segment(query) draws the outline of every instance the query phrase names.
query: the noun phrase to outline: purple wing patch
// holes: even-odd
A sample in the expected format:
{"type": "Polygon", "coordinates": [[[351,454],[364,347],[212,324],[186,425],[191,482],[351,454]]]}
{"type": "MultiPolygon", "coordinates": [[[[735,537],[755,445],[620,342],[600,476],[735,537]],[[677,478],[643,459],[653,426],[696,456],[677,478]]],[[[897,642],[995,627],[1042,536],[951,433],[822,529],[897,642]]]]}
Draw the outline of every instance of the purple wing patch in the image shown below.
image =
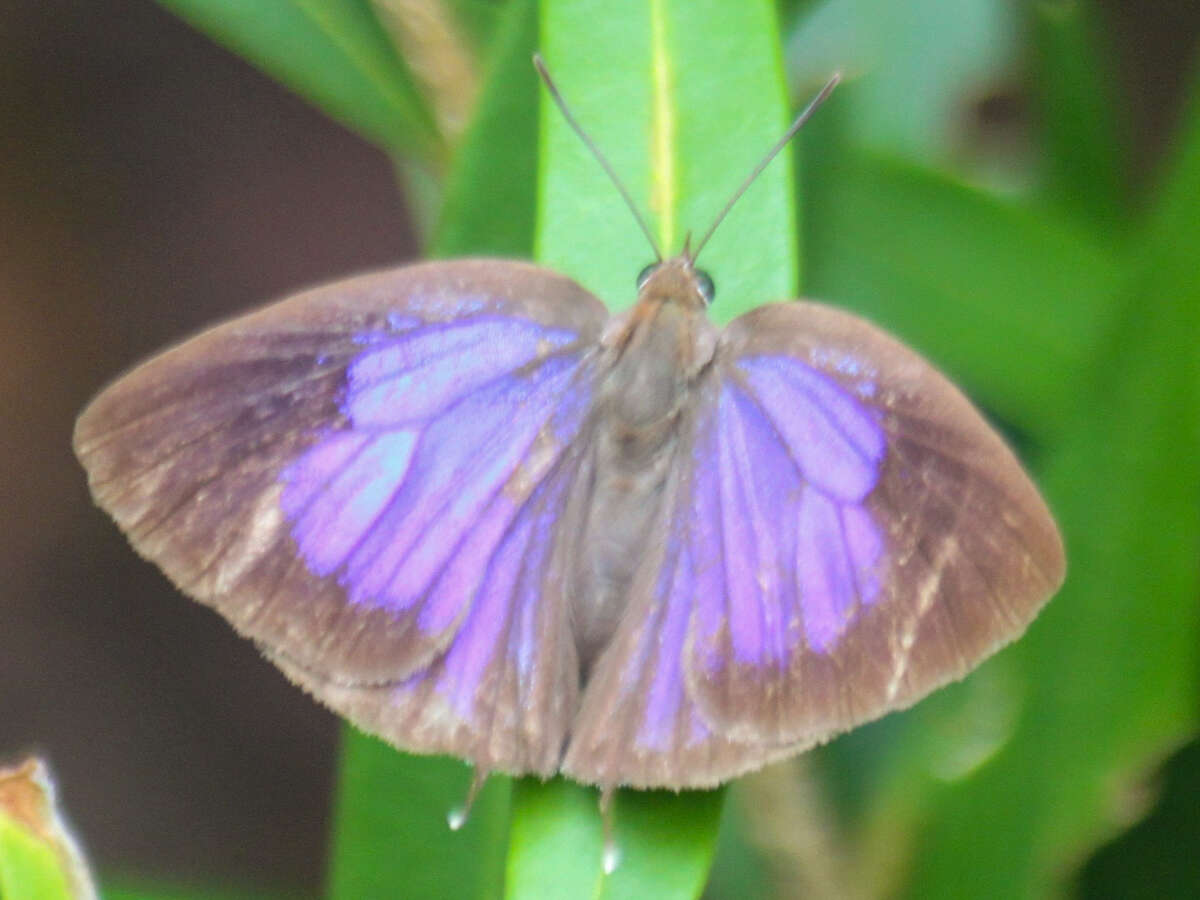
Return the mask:
{"type": "Polygon", "coordinates": [[[882,537],[869,512],[857,505],[840,506],[817,491],[810,488],[803,493],[799,512],[796,546],[796,574],[806,639],[812,649],[822,653],[832,650],[859,606],[868,607],[876,600],[879,591],[878,568],[883,549],[882,537]]]}
{"type": "Polygon", "coordinates": [[[397,616],[416,609],[416,624],[424,634],[440,635],[460,621],[482,584],[492,558],[503,545],[518,511],[578,432],[589,403],[587,379],[578,378],[581,356],[572,333],[514,319],[483,318],[412,328],[394,336],[362,335],[363,351],[349,366],[342,410],[349,426],[329,431],[279,475],[283,488],[281,505],[306,565],[317,575],[335,575],[352,603],[384,608],[397,616]]]}
{"type": "MultiPolygon", "coordinates": [[[[642,632],[633,671],[647,670],[652,672],[637,739],[639,746],[659,752],[668,750],[679,725],[678,721],[685,702],[683,664],[683,654],[696,583],[690,548],[684,544],[668,550],[670,558],[663,568],[658,588],[657,620],[642,632]]],[[[703,724],[697,721],[700,740],[708,733],[703,724]]]]}
{"type": "Polygon", "coordinates": [[[634,783],[660,784],[662,760],[695,760],[697,770],[724,765],[738,771],[763,762],[794,736],[798,673],[825,668],[856,617],[880,600],[885,551],[883,532],[865,502],[878,481],[887,443],[873,411],[838,383],[795,359],[755,355],[734,360],[703,390],[687,451],[663,515],[664,542],[636,578],[629,611],[588,690],[565,768],[578,776],[603,782],[618,770],[634,783]]]}
{"type": "MultiPolygon", "coordinates": [[[[433,669],[400,688],[401,692],[410,692],[421,683],[428,683],[446,699],[456,716],[468,721],[476,715],[479,690],[491,665],[501,672],[511,672],[518,684],[531,684],[533,668],[543,651],[557,652],[559,647],[540,641],[539,615],[553,616],[558,612],[539,608],[545,574],[554,543],[557,510],[561,507],[568,481],[561,469],[557,477],[548,478],[514,516],[508,516],[509,523],[490,561],[481,569],[482,581],[477,596],[445,656],[433,669]]],[[[551,662],[544,665],[559,678],[570,677],[551,662]]],[[[501,506],[511,505],[502,497],[494,501],[501,506]]]]}
{"type": "MultiPolygon", "coordinates": [[[[776,522],[786,522],[783,569],[794,576],[787,579],[788,589],[794,589],[807,646],[820,653],[830,652],[858,609],[872,605],[878,593],[884,539],[863,502],[878,482],[886,447],[886,436],[874,412],[828,376],[788,356],[752,356],[736,361],[756,406],[738,401],[742,414],[737,426],[722,424],[722,432],[741,430],[747,441],[758,440],[758,452],[772,458],[764,432],[773,428],[800,481],[799,494],[783,495],[788,505],[779,507],[776,522]]],[[[768,478],[760,471],[743,471],[743,486],[753,484],[766,503],[781,496],[770,476],[785,480],[783,463],[774,458],[768,478]]],[[[792,643],[784,633],[776,638],[774,661],[783,662],[779,651],[791,652],[792,643]]]]}
{"type": "Polygon", "coordinates": [[[348,389],[342,408],[357,428],[391,427],[428,420],[464,397],[546,354],[570,344],[578,337],[571,331],[548,328],[529,321],[489,317],[406,330],[395,338],[380,340],[372,334],[359,338],[370,347],[351,363],[347,373],[348,389]]]}
{"type": "Polygon", "coordinates": [[[335,684],[284,659],[276,661],[294,678],[366,729],[419,752],[447,752],[466,757],[482,769],[552,774],[558,770],[561,749],[575,704],[578,676],[569,629],[561,568],[564,558],[559,546],[567,497],[579,474],[580,451],[577,446],[560,457],[528,496],[517,502],[502,491],[493,496],[469,539],[490,550],[458,557],[471,559],[474,590],[446,651],[403,681],[379,684],[335,684]]]}
{"type": "Polygon", "coordinates": [[[886,445],[883,429],[854,396],[828,377],[796,360],[785,356],[758,356],[739,359],[736,365],[744,375],[748,386],[784,442],[805,481],[835,500],[859,502],[876,485],[886,445]]]}
{"type": "Polygon", "coordinates": [[[698,574],[696,628],[703,669],[712,673],[730,660],[742,665],[785,667],[801,647],[820,653],[830,652],[858,610],[872,605],[878,593],[884,539],[863,501],[876,484],[886,445],[882,428],[848,391],[800,362],[784,357],[751,357],[736,362],[745,382],[730,378],[721,387],[715,411],[700,424],[694,451],[690,542],[696,559],[705,561],[698,574]]]}

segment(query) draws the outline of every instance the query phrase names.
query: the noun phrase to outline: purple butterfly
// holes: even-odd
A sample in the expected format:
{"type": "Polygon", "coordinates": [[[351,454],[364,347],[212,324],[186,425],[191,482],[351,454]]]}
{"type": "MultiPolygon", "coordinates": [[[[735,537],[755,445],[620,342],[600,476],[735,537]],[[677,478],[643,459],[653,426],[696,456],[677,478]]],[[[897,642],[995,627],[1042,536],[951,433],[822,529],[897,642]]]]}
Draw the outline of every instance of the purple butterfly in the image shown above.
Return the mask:
{"type": "Polygon", "coordinates": [[[915,353],[856,316],[808,301],[765,305],[718,330],[705,315],[712,285],[686,251],[643,272],[634,309],[612,318],[599,300],[560,274],[515,261],[464,260],[408,266],[319,288],[221,325],[147,362],[104,391],[79,418],[74,441],[97,501],[182,590],[222,613],[301,686],[360,727],[406,750],[462,756],[483,772],[556,774],[603,787],[702,787],[717,784],[922,698],[1019,635],[1064,578],[1063,547],[1050,513],[1011,452],[960,392],[915,353]]]}

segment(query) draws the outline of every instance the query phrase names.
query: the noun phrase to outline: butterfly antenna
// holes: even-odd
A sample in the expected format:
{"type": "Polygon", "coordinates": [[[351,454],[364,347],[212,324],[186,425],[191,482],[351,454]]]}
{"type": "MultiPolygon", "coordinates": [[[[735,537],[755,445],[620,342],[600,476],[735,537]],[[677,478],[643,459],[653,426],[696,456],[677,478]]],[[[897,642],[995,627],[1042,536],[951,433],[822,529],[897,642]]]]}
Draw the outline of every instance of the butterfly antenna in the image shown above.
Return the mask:
{"type": "Polygon", "coordinates": [[[641,214],[632,197],[601,150],[577,121],[549,73],[539,52],[533,54],[533,63],[551,96],[570,126],[597,160],[616,188],[648,241],[658,262],[662,262],[662,255],[646,221],[641,214]]]}
{"type": "Polygon", "coordinates": [[[756,166],[731,197],[697,245],[690,258],[695,259],[729,212],[766,167],[790,141],[816,110],[830,95],[843,76],[838,72],[831,77],[821,90],[797,117],[785,133],[756,166]]]}

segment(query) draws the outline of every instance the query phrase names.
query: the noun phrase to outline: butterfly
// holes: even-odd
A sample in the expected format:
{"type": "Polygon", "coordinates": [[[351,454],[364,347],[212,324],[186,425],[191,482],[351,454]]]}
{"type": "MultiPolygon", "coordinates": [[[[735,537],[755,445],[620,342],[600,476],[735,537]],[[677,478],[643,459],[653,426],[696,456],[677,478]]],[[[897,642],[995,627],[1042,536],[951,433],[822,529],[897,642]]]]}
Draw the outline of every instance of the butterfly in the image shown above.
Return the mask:
{"type": "Polygon", "coordinates": [[[1064,551],[1053,518],[1011,450],[957,388],[912,350],[852,313],[804,300],[762,305],[720,330],[706,317],[713,284],[687,248],[643,270],[634,308],[612,317],[600,300],[563,275],[520,261],[465,259],[409,265],[320,287],[218,326],[144,363],[104,390],[80,416],[73,441],[97,502],[182,591],[217,610],[307,692],[360,727],[407,751],[457,755],[483,772],[565,776],[604,788],[702,788],[722,782],[921,699],[1019,635],[1063,580],[1064,551]]]}

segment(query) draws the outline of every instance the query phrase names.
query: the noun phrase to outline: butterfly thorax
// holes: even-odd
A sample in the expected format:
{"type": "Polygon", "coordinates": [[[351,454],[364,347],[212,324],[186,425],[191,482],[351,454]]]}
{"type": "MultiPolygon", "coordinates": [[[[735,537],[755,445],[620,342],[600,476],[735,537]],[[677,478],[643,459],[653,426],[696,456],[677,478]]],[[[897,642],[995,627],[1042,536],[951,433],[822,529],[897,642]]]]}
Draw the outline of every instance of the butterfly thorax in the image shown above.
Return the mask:
{"type": "Polygon", "coordinates": [[[597,407],[599,431],[613,444],[615,464],[640,470],[650,457],[658,456],[671,442],[679,415],[686,401],[689,386],[712,359],[718,333],[708,319],[690,260],[682,255],[659,265],[641,285],[637,303],[629,313],[615,322],[603,341],[605,351],[597,407]]]}
{"type": "Polygon", "coordinates": [[[630,315],[606,339],[594,426],[594,474],[591,501],[583,534],[573,612],[575,638],[585,679],[598,651],[608,644],[627,603],[630,584],[660,515],[666,481],[679,448],[680,427],[686,417],[694,383],[711,360],[717,334],[700,305],[681,301],[678,295],[647,292],[648,281],[630,315]]]}

